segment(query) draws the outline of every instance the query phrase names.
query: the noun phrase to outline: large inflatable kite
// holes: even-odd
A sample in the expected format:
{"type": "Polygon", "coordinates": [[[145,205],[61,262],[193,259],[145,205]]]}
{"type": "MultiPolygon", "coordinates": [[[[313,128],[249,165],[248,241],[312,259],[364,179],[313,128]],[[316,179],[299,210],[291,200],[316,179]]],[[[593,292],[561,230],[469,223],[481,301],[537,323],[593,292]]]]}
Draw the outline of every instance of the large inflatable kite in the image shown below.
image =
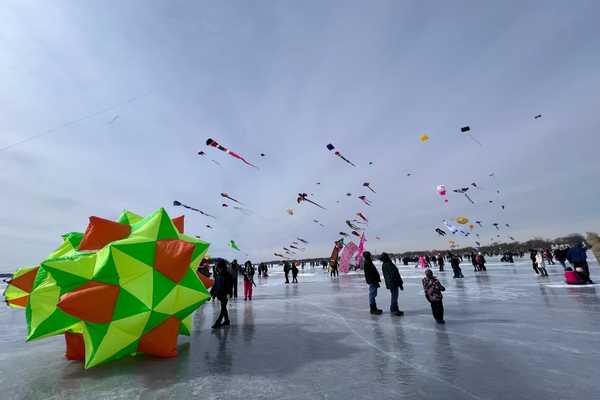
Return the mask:
{"type": "Polygon", "coordinates": [[[126,356],[144,353],[160,357],[173,357],[177,355],[177,338],[179,334],[190,335],[193,312],[211,297],[195,271],[207,251],[209,244],[184,234],[184,218],[180,217],[171,220],[163,208],[144,218],[126,210],[116,222],[92,216],[85,233],[71,233],[64,235],[62,245],[37,266],[20,270],[15,273],[5,293],[6,300],[12,307],[25,307],[29,340],[64,334],[67,348],[65,356],[72,360],[84,360],[86,369],[126,356]]]}

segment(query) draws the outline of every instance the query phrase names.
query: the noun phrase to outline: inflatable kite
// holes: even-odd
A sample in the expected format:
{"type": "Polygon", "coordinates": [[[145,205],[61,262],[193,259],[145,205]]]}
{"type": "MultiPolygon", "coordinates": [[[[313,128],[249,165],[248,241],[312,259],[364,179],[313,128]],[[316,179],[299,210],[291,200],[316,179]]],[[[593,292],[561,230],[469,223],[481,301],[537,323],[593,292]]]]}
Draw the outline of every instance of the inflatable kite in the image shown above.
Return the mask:
{"type": "Polygon", "coordinates": [[[469,126],[465,126],[461,128],[461,132],[466,134],[472,140],[481,146],[483,145],[478,141],[478,140],[474,138],[470,132],[471,130],[469,126]]]}
{"type": "Polygon", "coordinates": [[[364,182],[362,186],[368,188],[371,192],[376,193],[374,189],[371,187],[369,182],[364,182]]]}
{"type": "Polygon", "coordinates": [[[309,244],[308,243],[307,241],[303,239],[298,237],[297,240],[298,240],[303,243],[305,244],[309,244]]]}
{"type": "Polygon", "coordinates": [[[217,218],[203,211],[198,209],[184,204],[176,200],[174,201],[173,202],[173,206],[180,206],[190,210],[195,211],[203,215],[211,218],[215,219],[217,218]]]}
{"type": "Polygon", "coordinates": [[[173,357],[177,355],[177,338],[179,334],[190,335],[193,312],[211,297],[195,271],[210,245],[183,233],[184,217],[171,220],[163,208],[144,218],[126,210],[116,222],[92,216],[85,233],[70,233],[63,236],[65,242],[36,267],[16,271],[5,294],[9,305],[26,308],[28,336],[26,341],[64,334],[67,348],[65,356],[71,360],[84,360],[85,369],[130,355],[145,354],[160,357],[173,357]]]}
{"type": "Polygon", "coordinates": [[[366,196],[362,195],[364,196],[358,196],[359,199],[368,206],[372,206],[371,205],[370,201],[366,198],[366,196]]]}
{"type": "Polygon", "coordinates": [[[234,240],[230,240],[228,244],[229,247],[234,250],[239,251],[240,251],[240,249],[237,244],[234,240]]]}
{"type": "Polygon", "coordinates": [[[464,225],[468,223],[469,221],[469,219],[463,216],[460,216],[455,219],[458,224],[464,225]]]}
{"type": "MultiPolygon", "coordinates": [[[[354,164],[349,160],[343,156],[340,152],[336,150],[334,153],[334,154],[347,163],[355,167],[357,166],[354,164]]],[[[335,148],[335,146],[331,144],[329,144],[326,146],[329,151],[333,151],[335,148]]]]}
{"type": "Polygon", "coordinates": [[[368,223],[368,219],[360,212],[356,213],[356,215],[362,219],[365,223],[368,223]]]}
{"type": "Polygon", "coordinates": [[[420,140],[423,142],[425,142],[429,140],[429,136],[425,134],[423,134],[420,136],[420,140]]]}
{"type": "Polygon", "coordinates": [[[211,138],[208,138],[205,145],[216,148],[220,150],[241,161],[250,166],[258,169],[259,168],[249,162],[244,158],[238,154],[230,150],[229,150],[211,138]]]}
{"type": "Polygon", "coordinates": [[[309,194],[305,193],[298,193],[297,202],[299,204],[303,201],[305,201],[314,205],[324,210],[326,210],[324,207],[317,203],[307,198],[309,194]]]}
{"type": "Polygon", "coordinates": [[[221,193],[221,195],[222,197],[232,201],[238,204],[242,205],[244,204],[229,195],[226,193],[221,193]]]}
{"type": "Polygon", "coordinates": [[[445,203],[448,203],[446,187],[443,185],[438,185],[436,188],[437,193],[442,197],[445,203]]]}

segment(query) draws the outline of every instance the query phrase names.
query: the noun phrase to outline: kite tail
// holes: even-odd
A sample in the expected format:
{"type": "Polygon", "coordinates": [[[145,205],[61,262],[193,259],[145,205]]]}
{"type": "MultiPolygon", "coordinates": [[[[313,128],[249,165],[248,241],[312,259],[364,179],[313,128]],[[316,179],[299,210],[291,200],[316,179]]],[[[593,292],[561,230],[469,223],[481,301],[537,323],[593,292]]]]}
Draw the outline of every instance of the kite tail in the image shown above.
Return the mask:
{"type": "Polygon", "coordinates": [[[483,147],[482,143],[480,142],[475,138],[471,135],[468,135],[472,140],[478,144],[483,147]]]}
{"type": "Polygon", "coordinates": [[[229,154],[235,158],[239,159],[240,160],[246,164],[257,169],[259,169],[258,167],[252,164],[245,159],[241,156],[234,152],[230,150],[229,149],[228,154],[229,154]]]}
{"type": "Polygon", "coordinates": [[[471,199],[467,193],[464,193],[465,197],[473,204],[475,204],[475,202],[471,199]]]}
{"type": "Polygon", "coordinates": [[[324,210],[325,210],[327,209],[317,203],[313,201],[308,199],[303,199],[306,201],[324,210]]]}

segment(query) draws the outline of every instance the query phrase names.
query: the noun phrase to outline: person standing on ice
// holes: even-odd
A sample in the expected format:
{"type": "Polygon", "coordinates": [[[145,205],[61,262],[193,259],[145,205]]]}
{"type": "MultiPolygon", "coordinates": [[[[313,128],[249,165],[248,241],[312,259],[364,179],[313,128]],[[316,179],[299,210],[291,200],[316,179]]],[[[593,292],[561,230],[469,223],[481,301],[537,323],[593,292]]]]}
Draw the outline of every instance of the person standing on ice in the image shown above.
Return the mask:
{"type": "Polygon", "coordinates": [[[297,277],[299,272],[297,265],[297,262],[292,262],[291,270],[292,274],[292,283],[298,283],[297,277]]]}
{"type": "Polygon", "coordinates": [[[289,284],[289,279],[290,265],[286,260],[283,265],[283,269],[285,277],[285,284],[289,284]]]}
{"type": "Polygon", "coordinates": [[[338,260],[336,260],[331,264],[330,271],[330,277],[335,277],[339,276],[338,264],[338,260]]]}
{"type": "Polygon", "coordinates": [[[428,263],[427,262],[425,257],[423,256],[419,256],[418,261],[418,265],[422,268],[427,268],[428,263]]]}
{"type": "Polygon", "coordinates": [[[575,270],[582,279],[584,283],[593,284],[593,282],[590,277],[589,267],[587,261],[587,257],[586,250],[582,243],[577,243],[574,247],[570,248],[567,253],[567,258],[572,265],[573,265],[575,270]]]}
{"type": "Polygon", "coordinates": [[[475,253],[471,253],[470,255],[470,259],[472,264],[474,268],[474,272],[477,272],[478,270],[477,262],[476,261],[476,257],[475,253]]]}
{"type": "Polygon", "coordinates": [[[444,270],[444,258],[442,254],[438,254],[437,259],[437,263],[439,268],[439,272],[443,272],[444,270]]]}
{"type": "Polygon", "coordinates": [[[430,302],[431,307],[433,316],[437,323],[445,323],[444,318],[443,297],[442,293],[446,289],[433,274],[433,273],[429,268],[425,272],[425,276],[422,281],[426,299],[430,302]]]}
{"type": "Polygon", "coordinates": [[[484,256],[480,251],[476,257],[477,270],[482,271],[486,271],[486,269],[485,265],[486,261],[484,256]]]}
{"type": "Polygon", "coordinates": [[[542,277],[547,277],[548,275],[545,265],[544,256],[543,257],[543,252],[541,250],[536,253],[536,261],[538,270],[539,270],[542,277]]]}
{"type": "Polygon", "coordinates": [[[369,287],[369,298],[370,310],[371,314],[378,315],[382,314],[383,311],[377,308],[376,302],[377,290],[380,286],[381,278],[372,260],[372,256],[370,252],[366,251],[363,253],[364,263],[364,273],[366,282],[369,287]]]}
{"type": "Polygon", "coordinates": [[[391,295],[390,311],[392,315],[400,316],[404,315],[404,312],[399,310],[398,303],[398,299],[399,289],[403,291],[403,281],[397,267],[392,261],[387,253],[381,253],[380,259],[383,263],[382,270],[386,287],[390,291],[391,295]]]}
{"type": "Polygon", "coordinates": [[[231,272],[231,276],[233,280],[233,292],[232,297],[237,300],[238,294],[238,281],[240,269],[240,265],[238,263],[236,259],[234,259],[231,264],[230,266],[231,272]]]}
{"type": "Polygon", "coordinates": [[[462,271],[460,267],[460,261],[458,257],[453,254],[450,254],[450,263],[454,274],[453,278],[456,279],[460,278],[464,278],[462,271]]]}
{"type": "Polygon", "coordinates": [[[227,263],[223,260],[219,260],[216,266],[215,273],[215,282],[211,290],[211,295],[217,298],[220,302],[220,313],[212,328],[215,329],[230,325],[230,322],[227,309],[228,298],[232,295],[233,284],[233,280],[232,276],[227,269],[227,263]]]}
{"type": "Polygon", "coordinates": [[[255,285],[253,278],[255,273],[255,269],[249,260],[245,262],[243,271],[244,291],[244,300],[252,300],[253,289],[253,285],[255,285]]]}
{"type": "Polygon", "coordinates": [[[532,264],[533,269],[536,274],[540,276],[540,272],[538,268],[537,257],[537,251],[533,249],[531,249],[530,252],[530,257],[532,264]]]}

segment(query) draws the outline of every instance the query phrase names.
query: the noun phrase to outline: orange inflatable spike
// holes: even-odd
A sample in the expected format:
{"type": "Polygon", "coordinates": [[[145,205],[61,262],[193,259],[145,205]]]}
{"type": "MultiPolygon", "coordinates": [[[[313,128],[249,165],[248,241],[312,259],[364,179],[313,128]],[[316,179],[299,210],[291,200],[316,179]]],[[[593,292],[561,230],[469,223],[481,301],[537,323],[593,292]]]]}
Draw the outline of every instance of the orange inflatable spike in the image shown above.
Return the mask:
{"type": "Polygon", "coordinates": [[[184,277],[190,265],[195,247],[193,244],[184,241],[167,239],[169,240],[160,240],[156,242],[155,269],[173,281],[177,283],[184,277]]]}
{"type": "Polygon", "coordinates": [[[83,238],[79,246],[79,251],[88,250],[100,250],[108,244],[114,241],[120,240],[128,237],[131,231],[131,227],[127,224],[124,224],[93,216],[89,218],[89,223],[83,238]]]}
{"type": "Polygon", "coordinates": [[[106,284],[92,281],[73,291],[65,294],[61,297],[57,307],[63,311],[84,321],[95,323],[106,323],[111,322],[116,302],[119,294],[119,286],[106,284]]]}
{"type": "Polygon", "coordinates": [[[140,352],[158,357],[168,358],[177,356],[177,339],[180,325],[180,321],[176,317],[172,316],[171,317],[141,337],[137,351],[140,352]]]}

